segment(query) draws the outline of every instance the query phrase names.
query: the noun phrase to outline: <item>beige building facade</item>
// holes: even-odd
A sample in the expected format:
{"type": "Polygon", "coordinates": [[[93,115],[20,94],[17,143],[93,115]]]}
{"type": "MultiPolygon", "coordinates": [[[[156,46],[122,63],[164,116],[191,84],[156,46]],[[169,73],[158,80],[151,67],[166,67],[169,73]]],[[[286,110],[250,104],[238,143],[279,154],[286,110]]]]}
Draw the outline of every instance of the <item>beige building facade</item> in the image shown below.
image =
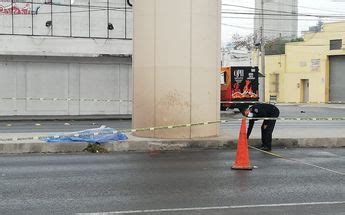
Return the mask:
{"type": "Polygon", "coordinates": [[[279,102],[284,103],[288,102],[299,103],[320,103],[335,102],[333,103],[345,102],[345,45],[344,47],[345,33],[340,29],[345,29],[345,22],[339,22],[335,23],[330,23],[323,25],[321,32],[312,32],[304,34],[304,41],[286,44],[285,55],[274,55],[266,57],[266,100],[275,99],[279,102]]]}

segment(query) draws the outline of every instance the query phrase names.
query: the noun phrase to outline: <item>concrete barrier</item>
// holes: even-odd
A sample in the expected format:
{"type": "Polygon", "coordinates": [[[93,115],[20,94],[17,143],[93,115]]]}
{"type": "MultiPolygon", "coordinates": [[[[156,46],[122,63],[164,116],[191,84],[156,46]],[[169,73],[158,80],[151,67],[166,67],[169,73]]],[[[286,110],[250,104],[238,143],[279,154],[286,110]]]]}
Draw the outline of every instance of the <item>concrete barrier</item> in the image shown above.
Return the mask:
{"type": "MultiPolygon", "coordinates": [[[[120,142],[114,142],[102,145],[110,152],[144,152],[152,150],[165,151],[179,151],[197,149],[223,149],[227,148],[231,149],[235,149],[236,147],[237,140],[231,140],[215,138],[216,139],[176,140],[166,140],[144,139],[139,138],[136,140],[131,140],[120,142]]],[[[47,143],[39,141],[33,142],[4,142],[0,143],[0,154],[9,154],[32,153],[71,153],[82,152],[87,147],[88,143],[47,143]]],[[[326,147],[328,148],[345,147],[345,138],[289,138],[285,139],[273,139],[273,148],[294,148],[302,147],[305,148],[317,148],[326,147]]],[[[261,146],[261,139],[249,139],[249,144],[253,146],[261,146]]]]}

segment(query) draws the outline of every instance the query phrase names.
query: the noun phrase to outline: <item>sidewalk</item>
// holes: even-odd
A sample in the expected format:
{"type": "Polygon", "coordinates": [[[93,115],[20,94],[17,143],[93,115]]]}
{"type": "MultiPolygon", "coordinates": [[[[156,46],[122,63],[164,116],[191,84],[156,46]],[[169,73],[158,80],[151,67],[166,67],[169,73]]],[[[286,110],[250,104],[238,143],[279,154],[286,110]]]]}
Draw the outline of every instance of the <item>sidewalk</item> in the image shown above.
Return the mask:
{"type": "MultiPolygon", "coordinates": [[[[102,120],[107,119],[105,120],[114,119],[130,119],[133,117],[129,114],[125,114],[127,115],[82,115],[84,116],[76,115],[72,115],[68,116],[64,115],[52,115],[30,116],[0,116],[0,122],[3,121],[32,121],[49,120],[53,121],[60,120],[60,121],[67,120],[102,120]]],[[[322,108],[339,109],[343,109],[345,110],[345,103],[343,104],[332,104],[312,103],[306,104],[286,103],[277,103],[276,105],[280,108],[284,109],[287,108],[291,107],[302,108],[322,108]]],[[[224,116],[228,116],[235,115],[235,113],[239,113],[239,112],[236,108],[235,110],[223,111],[221,111],[221,115],[224,116]]],[[[345,111],[344,113],[345,116],[345,111]]]]}
{"type": "MultiPolygon", "coordinates": [[[[291,122],[287,121],[278,121],[273,135],[273,148],[278,147],[345,147],[345,121],[332,121],[328,122],[310,121],[291,122]]],[[[236,144],[240,127],[240,120],[231,121],[221,124],[219,137],[193,139],[173,140],[142,138],[136,137],[130,134],[126,134],[130,138],[126,141],[109,143],[104,145],[110,152],[125,151],[131,151],[140,152],[152,150],[176,150],[232,148],[236,148],[236,144]]],[[[0,141],[0,153],[58,153],[81,152],[87,147],[88,143],[46,143],[36,139],[27,141],[0,141]]],[[[316,106],[313,104],[288,106],[278,104],[281,111],[281,117],[288,116],[304,117],[315,116],[345,116],[345,104],[340,104],[316,106]]],[[[11,128],[11,130],[3,130],[0,136],[2,139],[11,138],[18,138],[44,136],[50,136],[57,133],[23,133],[17,132],[11,128]]],[[[256,122],[249,143],[258,147],[261,143],[260,139],[261,135],[260,127],[262,122],[256,122]]],[[[236,114],[232,111],[221,112],[222,119],[240,119],[242,114],[236,114]]]]}
{"type": "MultiPolygon", "coordinates": [[[[142,138],[127,134],[129,139],[125,141],[104,144],[104,147],[110,152],[143,152],[152,150],[169,151],[177,151],[195,149],[219,149],[228,148],[235,149],[237,141],[238,131],[231,132],[222,130],[220,137],[193,139],[170,139],[172,140],[160,139],[142,138]]],[[[4,142],[0,142],[0,154],[23,153],[61,153],[82,152],[87,147],[88,143],[46,143],[39,140],[20,141],[16,141],[4,142]]],[[[338,137],[311,137],[307,134],[292,138],[285,137],[279,132],[274,133],[273,148],[278,147],[345,147],[345,135],[338,137]]],[[[37,136],[47,136],[52,134],[50,133],[18,133],[2,134],[2,138],[10,138],[15,137],[19,138],[37,136]]],[[[261,143],[259,132],[257,128],[256,129],[248,143],[254,146],[259,146],[261,143]]]]}

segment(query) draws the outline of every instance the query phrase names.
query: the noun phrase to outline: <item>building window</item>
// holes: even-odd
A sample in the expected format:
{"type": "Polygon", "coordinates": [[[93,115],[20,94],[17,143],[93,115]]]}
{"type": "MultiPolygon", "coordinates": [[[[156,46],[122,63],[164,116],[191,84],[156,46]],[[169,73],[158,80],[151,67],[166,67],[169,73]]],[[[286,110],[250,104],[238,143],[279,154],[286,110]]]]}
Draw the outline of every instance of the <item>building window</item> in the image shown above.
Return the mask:
{"type": "Polygon", "coordinates": [[[226,73],[224,72],[225,73],[221,73],[221,75],[220,80],[221,84],[226,84],[226,73]]]}
{"type": "Polygon", "coordinates": [[[338,39],[334,40],[330,40],[330,50],[338,50],[342,48],[342,39],[338,39]]]}
{"type": "Polygon", "coordinates": [[[279,74],[270,74],[270,81],[269,92],[272,96],[273,95],[277,96],[279,93],[279,74]]]}

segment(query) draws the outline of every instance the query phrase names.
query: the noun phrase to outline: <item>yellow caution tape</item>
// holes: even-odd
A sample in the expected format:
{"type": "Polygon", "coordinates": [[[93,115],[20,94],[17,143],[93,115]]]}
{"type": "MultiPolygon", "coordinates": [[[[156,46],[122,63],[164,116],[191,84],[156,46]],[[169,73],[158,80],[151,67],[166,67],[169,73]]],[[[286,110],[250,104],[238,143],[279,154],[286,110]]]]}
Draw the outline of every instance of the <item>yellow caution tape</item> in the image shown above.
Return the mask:
{"type": "MultiPolygon", "coordinates": [[[[238,121],[243,119],[232,119],[230,120],[221,120],[201,122],[197,123],[193,123],[174,125],[161,126],[153,127],[141,128],[127,129],[115,131],[110,133],[111,132],[97,133],[89,133],[84,135],[90,135],[95,136],[111,134],[124,133],[128,133],[148,131],[153,131],[166,129],[185,128],[199,126],[204,126],[208,125],[224,123],[238,121]]],[[[290,121],[345,121],[345,117],[283,117],[279,118],[249,118],[247,119],[262,120],[267,120],[290,121]]],[[[31,137],[15,138],[17,137],[11,138],[0,138],[0,142],[16,141],[35,140],[54,137],[52,138],[69,137],[74,136],[77,134],[66,133],[66,134],[50,136],[41,136],[31,137]]]]}
{"type": "MultiPolygon", "coordinates": [[[[56,98],[41,97],[37,98],[33,97],[2,97],[0,100],[7,101],[73,101],[75,102],[79,101],[86,102],[132,102],[132,100],[120,99],[106,99],[86,98],[60,98],[54,97],[56,98]]],[[[302,103],[294,102],[290,102],[278,103],[281,104],[332,104],[345,104],[345,101],[332,101],[328,102],[308,102],[302,103]]],[[[219,103],[224,104],[256,104],[265,103],[267,102],[251,101],[222,101],[219,103]]],[[[268,102],[272,104],[277,104],[277,102],[268,102]]]]}
{"type": "Polygon", "coordinates": [[[5,98],[0,98],[0,100],[7,101],[71,101],[76,102],[80,101],[85,102],[132,102],[132,100],[118,99],[103,99],[85,98],[79,98],[81,99],[75,98],[48,98],[40,97],[42,98],[24,97],[19,98],[13,97],[3,97],[5,98]]]}
{"type": "Polygon", "coordinates": [[[323,167],[307,162],[300,160],[290,158],[286,157],[285,157],[276,153],[274,153],[262,150],[253,146],[249,146],[251,145],[247,146],[250,148],[264,153],[278,158],[287,160],[299,163],[310,166],[324,170],[330,172],[340,175],[345,175],[345,173],[343,172],[338,171],[323,167]]]}

